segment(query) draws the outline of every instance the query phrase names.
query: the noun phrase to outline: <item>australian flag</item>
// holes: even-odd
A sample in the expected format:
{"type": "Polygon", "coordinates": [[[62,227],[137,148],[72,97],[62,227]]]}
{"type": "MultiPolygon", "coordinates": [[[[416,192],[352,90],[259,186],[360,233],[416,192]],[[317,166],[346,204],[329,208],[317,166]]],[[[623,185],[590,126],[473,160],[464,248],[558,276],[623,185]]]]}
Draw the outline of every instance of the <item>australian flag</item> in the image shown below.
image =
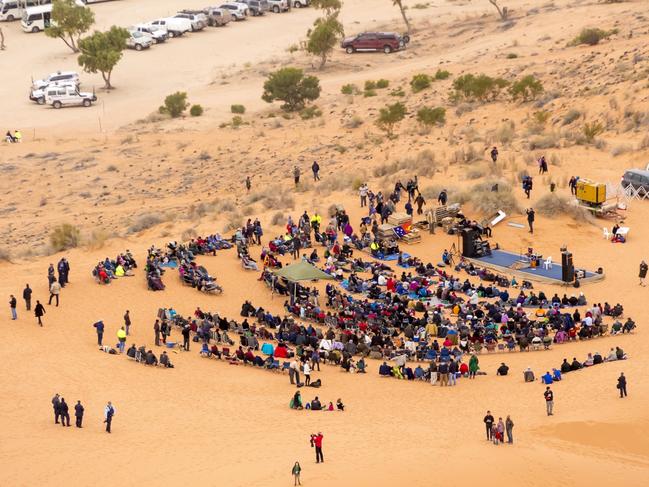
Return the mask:
{"type": "Polygon", "coordinates": [[[396,236],[400,239],[404,237],[408,232],[401,226],[396,226],[393,230],[396,236]]]}

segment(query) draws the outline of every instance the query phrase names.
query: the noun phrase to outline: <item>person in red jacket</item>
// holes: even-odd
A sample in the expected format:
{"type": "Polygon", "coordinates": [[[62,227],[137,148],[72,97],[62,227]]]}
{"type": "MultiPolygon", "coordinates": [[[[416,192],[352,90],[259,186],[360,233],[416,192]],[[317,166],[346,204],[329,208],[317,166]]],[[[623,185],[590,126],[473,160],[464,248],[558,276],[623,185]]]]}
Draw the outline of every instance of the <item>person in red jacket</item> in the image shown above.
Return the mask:
{"type": "Polygon", "coordinates": [[[320,463],[320,462],[324,463],[324,460],[322,451],[322,447],[323,435],[319,431],[317,435],[313,434],[311,436],[311,446],[315,446],[316,458],[316,463],[320,463]]]}

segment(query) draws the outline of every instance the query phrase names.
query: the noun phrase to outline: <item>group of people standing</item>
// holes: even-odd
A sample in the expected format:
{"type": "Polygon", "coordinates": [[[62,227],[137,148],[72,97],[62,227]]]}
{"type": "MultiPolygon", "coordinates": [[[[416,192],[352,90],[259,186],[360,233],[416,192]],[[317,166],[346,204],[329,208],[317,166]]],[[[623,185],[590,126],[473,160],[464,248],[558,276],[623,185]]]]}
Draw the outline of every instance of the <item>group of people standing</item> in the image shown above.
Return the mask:
{"type": "Polygon", "coordinates": [[[487,413],[483,419],[485,425],[487,441],[491,441],[496,445],[504,443],[505,439],[505,433],[507,436],[507,444],[513,444],[513,432],[514,422],[508,414],[504,423],[502,417],[499,417],[498,422],[496,422],[494,417],[490,411],[487,411],[487,413]]]}
{"type": "MultiPolygon", "coordinates": [[[[55,421],[55,425],[60,423],[63,427],[70,427],[70,410],[69,406],[63,397],[58,393],[54,395],[51,401],[53,408],[55,421]]],[[[113,417],[115,414],[115,408],[109,400],[104,409],[104,422],[106,425],[106,432],[111,433],[111,426],[113,417]]],[[[85,410],[79,399],[74,407],[75,422],[76,428],[82,428],[83,419],[85,410]]]]}

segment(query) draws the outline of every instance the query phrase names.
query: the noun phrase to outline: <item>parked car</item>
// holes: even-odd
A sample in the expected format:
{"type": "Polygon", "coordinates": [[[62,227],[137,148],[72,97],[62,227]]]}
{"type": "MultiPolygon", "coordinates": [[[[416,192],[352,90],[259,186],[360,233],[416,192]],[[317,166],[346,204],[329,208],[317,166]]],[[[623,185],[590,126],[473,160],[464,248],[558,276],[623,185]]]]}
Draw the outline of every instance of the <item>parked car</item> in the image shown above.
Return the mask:
{"type": "Polygon", "coordinates": [[[191,22],[188,19],[171,17],[172,18],[165,18],[154,20],[146,25],[162,27],[166,29],[170,38],[182,36],[183,34],[192,30],[191,22]]]}
{"type": "Polygon", "coordinates": [[[155,26],[143,24],[138,24],[128,28],[129,32],[137,31],[142,33],[151,35],[153,39],[156,43],[160,43],[165,42],[168,38],[168,32],[166,28],[159,26],[155,26]]]}
{"type": "Polygon", "coordinates": [[[228,10],[236,22],[237,21],[244,20],[248,17],[249,11],[248,5],[244,3],[236,2],[229,2],[221,5],[220,8],[228,10]]]}
{"type": "Polygon", "coordinates": [[[292,2],[292,6],[296,8],[300,8],[307,7],[310,5],[311,1],[312,0],[291,0],[292,2]]]}
{"type": "Polygon", "coordinates": [[[268,0],[269,5],[271,10],[275,13],[285,12],[290,10],[289,1],[290,0],[268,0]]]}
{"type": "Polygon", "coordinates": [[[232,15],[229,10],[217,7],[207,7],[204,11],[208,18],[208,25],[213,26],[224,26],[233,20],[234,20],[232,15]]]}
{"type": "Polygon", "coordinates": [[[46,4],[44,5],[40,5],[24,9],[21,21],[21,26],[24,32],[31,33],[37,33],[44,30],[52,25],[51,15],[52,9],[52,4],[46,4]]]}
{"type": "Polygon", "coordinates": [[[404,49],[410,40],[408,35],[401,36],[400,34],[387,32],[365,32],[352,37],[348,37],[343,39],[341,46],[349,54],[359,51],[382,51],[388,54],[394,51],[404,49]]]}
{"type": "Polygon", "coordinates": [[[50,74],[42,79],[32,81],[32,87],[35,89],[42,89],[53,83],[61,83],[67,81],[73,83],[78,87],[80,83],[78,73],[73,71],[59,71],[50,74]]]}
{"type": "Polygon", "coordinates": [[[200,31],[204,29],[208,24],[208,18],[203,12],[191,13],[180,12],[175,15],[175,18],[180,18],[189,20],[191,24],[191,32],[200,31]]]}
{"type": "Polygon", "coordinates": [[[269,11],[270,7],[268,0],[239,0],[239,2],[247,5],[250,13],[254,16],[260,16],[264,14],[269,11]]]}
{"type": "Polygon", "coordinates": [[[649,195],[649,170],[635,169],[632,169],[625,171],[621,181],[621,185],[625,188],[631,186],[635,190],[639,190],[639,194],[649,195]]]}
{"type": "Polygon", "coordinates": [[[152,36],[149,34],[138,31],[132,31],[129,38],[127,39],[126,44],[127,48],[135,49],[137,51],[150,48],[155,42],[152,36]]]}
{"type": "Polygon", "coordinates": [[[97,98],[94,93],[80,92],[76,87],[62,86],[47,88],[46,95],[46,103],[57,109],[67,106],[80,106],[89,107],[97,98]]]}
{"type": "Polygon", "coordinates": [[[29,99],[35,102],[40,105],[45,104],[47,91],[49,88],[68,87],[78,89],[78,80],[65,80],[63,81],[55,81],[43,87],[39,88],[34,88],[30,89],[29,99]]]}

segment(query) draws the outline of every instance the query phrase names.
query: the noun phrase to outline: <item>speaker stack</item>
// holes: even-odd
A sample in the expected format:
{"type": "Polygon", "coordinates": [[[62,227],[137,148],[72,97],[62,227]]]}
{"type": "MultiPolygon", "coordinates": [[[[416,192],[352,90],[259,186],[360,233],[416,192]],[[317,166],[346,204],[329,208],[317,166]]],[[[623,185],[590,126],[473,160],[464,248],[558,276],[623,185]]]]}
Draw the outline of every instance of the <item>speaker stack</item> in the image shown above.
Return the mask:
{"type": "Polygon", "coordinates": [[[568,283],[572,283],[575,279],[575,272],[573,262],[573,257],[571,252],[564,251],[562,254],[562,281],[568,283]]]}
{"type": "Polygon", "coordinates": [[[462,242],[463,246],[462,255],[465,257],[471,258],[476,256],[476,246],[475,244],[477,231],[469,228],[464,228],[462,231],[462,242]]]}

